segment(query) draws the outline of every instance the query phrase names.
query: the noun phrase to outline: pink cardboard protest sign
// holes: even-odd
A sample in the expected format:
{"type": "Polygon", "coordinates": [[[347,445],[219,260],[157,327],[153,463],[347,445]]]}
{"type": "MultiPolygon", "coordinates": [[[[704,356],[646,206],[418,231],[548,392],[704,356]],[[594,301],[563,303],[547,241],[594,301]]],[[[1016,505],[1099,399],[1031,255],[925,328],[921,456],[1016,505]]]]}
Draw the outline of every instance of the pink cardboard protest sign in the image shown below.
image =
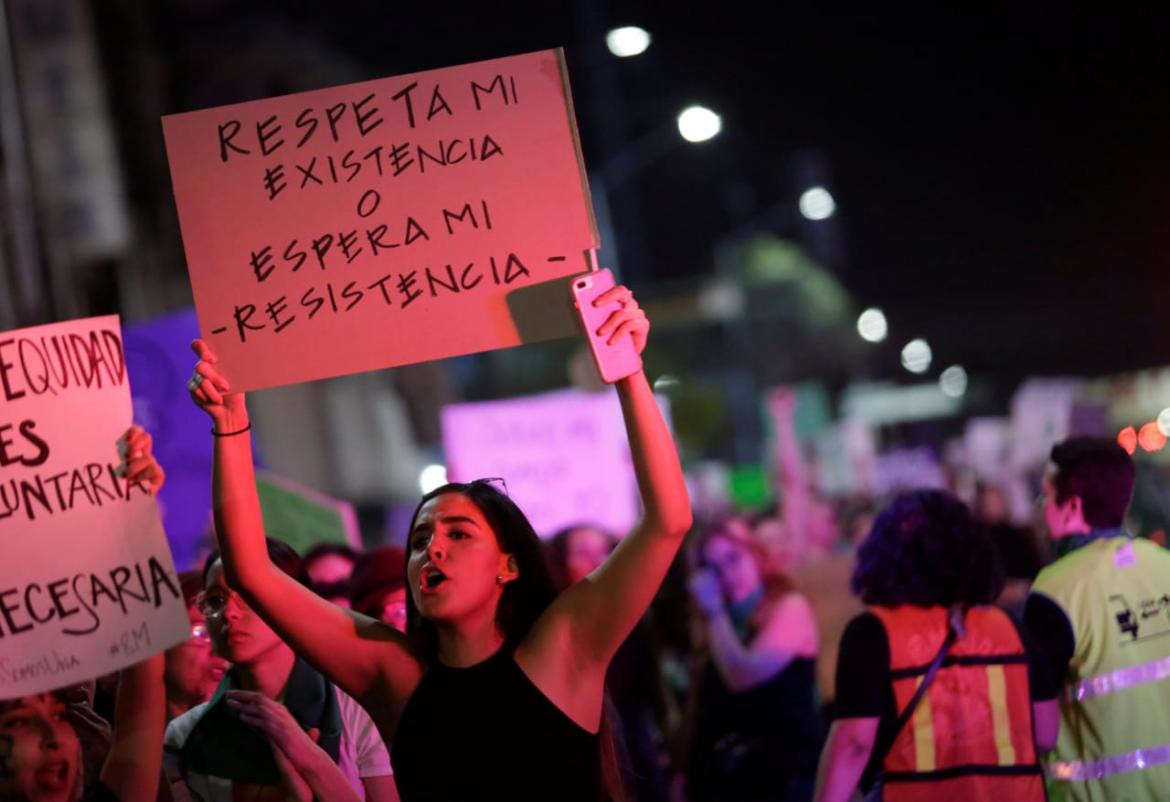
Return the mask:
{"type": "MultiPolygon", "coordinates": [[[[524,511],[538,533],[547,538],[566,526],[589,523],[621,536],[632,528],[640,516],[640,502],[621,407],[615,390],[592,393],[570,390],[504,400],[446,405],[441,412],[442,434],[449,478],[453,481],[469,481],[478,477],[500,476],[505,480],[508,494],[524,511]]],[[[668,401],[659,396],[658,403],[669,421],[668,401]]]]}
{"type": "Polygon", "coordinates": [[[0,561],[0,700],[49,690],[117,670],[189,638],[190,628],[155,497],[117,475],[119,463],[118,440],[131,423],[131,397],[118,318],[110,315],[0,333],[0,536],[4,543],[4,559],[0,561]]]}
{"type": "Polygon", "coordinates": [[[563,325],[526,325],[525,316],[541,316],[524,291],[588,269],[586,253],[598,245],[562,53],[551,50],[164,117],[163,126],[191,281],[202,332],[219,355],[221,368],[237,389],[248,390],[517,345],[534,339],[572,334],[566,288],[563,325]]]}

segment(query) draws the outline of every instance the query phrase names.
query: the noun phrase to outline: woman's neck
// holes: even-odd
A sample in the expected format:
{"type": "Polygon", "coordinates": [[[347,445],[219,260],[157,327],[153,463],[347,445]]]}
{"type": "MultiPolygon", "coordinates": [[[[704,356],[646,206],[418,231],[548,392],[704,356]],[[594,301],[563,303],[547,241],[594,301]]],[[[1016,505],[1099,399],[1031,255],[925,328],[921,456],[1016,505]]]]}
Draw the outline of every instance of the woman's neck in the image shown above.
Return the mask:
{"type": "Polygon", "coordinates": [[[291,648],[282,643],[266,652],[254,661],[247,664],[236,664],[233,669],[241,689],[258,692],[271,699],[280,699],[289,680],[296,658],[291,648]]]}
{"type": "Polygon", "coordinates": [[[479,663],[495,654],[504,643],[504,638],[497,628],[495,620],[495,609],[491,609],[489,615],[480,614],[470,619],[457,622],[436,622],[438,645],[438,658],[442,664],[452,667],[466,667],[479,663]]]}
{"type": "Polygon", "coordinates": [[[727,610],[734,627],[742,638],[751,628],[751,623],[755,613],[764,599],[764,588],[762,584],[755,588],[752,592],[739,601],[728,604],[727,610]]]}

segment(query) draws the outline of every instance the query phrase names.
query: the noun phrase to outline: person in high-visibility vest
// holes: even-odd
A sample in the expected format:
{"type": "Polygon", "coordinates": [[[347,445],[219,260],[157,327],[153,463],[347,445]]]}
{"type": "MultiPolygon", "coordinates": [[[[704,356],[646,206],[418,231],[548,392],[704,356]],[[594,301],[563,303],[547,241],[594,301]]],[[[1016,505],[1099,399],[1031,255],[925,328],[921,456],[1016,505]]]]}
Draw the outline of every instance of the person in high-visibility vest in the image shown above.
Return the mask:
{"type": "Polygon", "coordinates": [[[1046,524],[1060,556],[1037,576],[1025,610],[1025,626],[1044,647],[1052,676],[1063,684],[1059,740],[1045,765],[1054,802],[1151,802],[1170,799],[1170,552],[1148,540],[1131,537],[1121,527],[1133,491],[1135,470],[1131,458],[1115,441],[1079,436],[1054,446],[1044,486],[1046,524]]]}
{"type": "Polygon", "coordinates": [[[1003,610],[992,605],[1005,583],[992,542],[961,501],[942,491],[921,490],[898,495],[877,517],[869,535],[859,548],[851,588],[870,609],[852,620],[843,635],[838,658],[834,722],[821,757],[816,802],[846,802],[860,784],[867,797],[892,802],[1044,802],[1045,786],[1037,752],[1055,742],[1058,717],[1055,685],[1049,681],[1042,654],[1003,610]]]}

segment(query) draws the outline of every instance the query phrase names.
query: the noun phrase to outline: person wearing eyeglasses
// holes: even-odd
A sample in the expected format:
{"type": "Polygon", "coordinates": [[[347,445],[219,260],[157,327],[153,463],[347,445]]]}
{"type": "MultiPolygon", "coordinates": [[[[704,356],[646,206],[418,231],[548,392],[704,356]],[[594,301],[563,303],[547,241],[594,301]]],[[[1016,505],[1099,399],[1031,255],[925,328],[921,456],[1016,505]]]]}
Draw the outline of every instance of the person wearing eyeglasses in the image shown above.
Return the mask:
{"type": "MultiPolygon", "coordinates": [[[[243,399],[216,367],[216,356],[204,341],[193,346],[200,360],[187,387],[195,402],[211,416],[215,441],[213,488],[215,513],[228,580],[294,648],[367,708],[391,748],[398,789],[404,800],[598,800],[621,793],[612,774],[603,770],[602,717],[605,673],[615,652],[647,609],[691,525],[690,502],[673,441],[642,369],[616,382],[642,502],[643,517],[608,558],[584,580],[556,595],[538,537],[519,506],[490,482],[451,483],[424,495],[411,518],[406,563],[409,593],[405,636],[380,622],[326,603],[280,572],[265,555],[263,522],[255,489],[248,413],[243,399]]],[[[594,300],[595,307],[618,306],[595,333],[613,343],[629,336],[639,354],[645,346],[650,324],[627,288],[615,287],[594,300]]]]}
{"type": "Polygon", "coordinates": [[[191,635],[187,640],[166,651],[164,681],[166,689],[168,722],[195,706],[209,700],[230,664],[221,656],[213,651],[210,634],[205,617],[197,602],[198,596],[203,590],[201,574],[196,570],[179,573],[179,581],[191,626],[191,635]]]}
{"type": "MultiPolygon", "coordinates": [[[[168,724],[165,740],[167,772],[177,799],[187,794],[205,802],[230,802],[240,798],[385,802],[397,800],[387,751],[370,718],[361,707],[299,657],[227,582],[220,555],[214,551],[205,562],[197,605],[205,620],[213,651],[233,664],[208,701],[194,707],[168,724]]],[[[282,574],[307,587],[309,579],[297,552],[280,541],[268,539],[265,546],[267,556],[282,574]]]]}

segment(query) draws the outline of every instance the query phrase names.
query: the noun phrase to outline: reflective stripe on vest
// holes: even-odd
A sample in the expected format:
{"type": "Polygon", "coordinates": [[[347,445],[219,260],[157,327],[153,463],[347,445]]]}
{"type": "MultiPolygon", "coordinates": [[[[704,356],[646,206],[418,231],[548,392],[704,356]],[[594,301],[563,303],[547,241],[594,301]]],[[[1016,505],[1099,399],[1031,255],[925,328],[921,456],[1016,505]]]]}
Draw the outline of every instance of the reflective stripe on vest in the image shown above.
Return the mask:
{"type": "Polygon", "coordinates": [[[1144,748],[1094,761],[1052,761],[1045,765],[1046,774],[1054,780],[1071,781],[1099,780],[1117,774],[1142,770],[1149,767],[1170,763],[1170,743],[1157,746],[1144,748]]]}
{"type": "Polygon", "coordinates": [[[1170,655],[1161,659],[1143,664],[1119,669],[1112,672],[1083,680],[1076,686],[1076,700],[1082,700],[1121,690],[1130,687],[1170,678],[1170,655]]]}

